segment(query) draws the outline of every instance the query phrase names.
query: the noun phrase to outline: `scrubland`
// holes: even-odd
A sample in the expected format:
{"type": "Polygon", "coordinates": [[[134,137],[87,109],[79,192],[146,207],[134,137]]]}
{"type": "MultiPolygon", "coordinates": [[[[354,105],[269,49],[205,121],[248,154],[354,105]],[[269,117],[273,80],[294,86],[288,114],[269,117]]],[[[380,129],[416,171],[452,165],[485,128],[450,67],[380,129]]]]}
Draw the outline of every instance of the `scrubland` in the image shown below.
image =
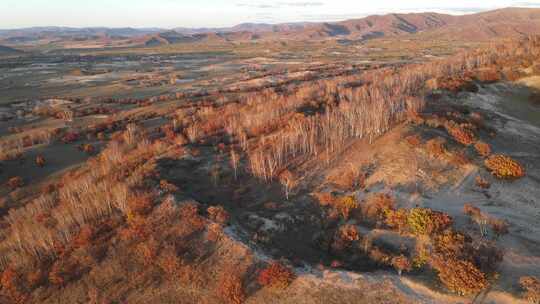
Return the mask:
{"type": "MultiPolygon", "coordinates": [[[[540,39],[532,37],[519,41],[458,52],[446,57],[418,63],[372,65],[352,68],[328,67],[272,82],[259,82],[162,94],[149,97],[62,97],[63,103],[36,104],[21,110],[49,128],[23,123],[13,127],[0,140],[1,199],[0,266],[1,301],[8,303],[269,303],[329,299],[324,303],[457,302],[481,300],[539,302],[540,240],[521,238],[519,216],[507,219],[476,202],[463,202],[468,194],[462,191],[465,184],[487,200],[498,201],[497,185],[533,184],[539,169],[501,151],[495,143],[499,131],[493,126],[494,115],[453,101],[482,91],[485,86],[539,74],[540,39]],[[81,161],[68,166],[50,158],[57,150],[41,150],[50,147],[81,156],[81,161]],[[345,276],[361,273],[352,283],[326,277],[341,273],[345,276]],[[29,175],[16,170],[23,163],[39,174],[29,175]],[[296,298],[303,291],[307,298],[296,298]]],[[[529,223],[537,231],[537,223],[529,223]]]]}

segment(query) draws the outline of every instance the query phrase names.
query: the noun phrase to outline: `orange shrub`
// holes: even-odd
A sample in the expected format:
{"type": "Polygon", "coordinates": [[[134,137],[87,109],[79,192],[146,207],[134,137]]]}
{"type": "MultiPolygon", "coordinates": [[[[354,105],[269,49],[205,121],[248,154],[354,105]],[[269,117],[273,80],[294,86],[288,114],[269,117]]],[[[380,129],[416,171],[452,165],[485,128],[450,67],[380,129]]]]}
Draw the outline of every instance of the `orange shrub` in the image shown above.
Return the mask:
{"type": "Polygon", "coordinates": [[[158,259],[157,264],[163,271],[167,275],[167,279],[176,280],[182,265],[181,260],[177,255],[173,246],[168,246],[163,250],[158,259]]]}
{"type": "Polygon", "coordinates": [[[337,201],[335,206],[338,211],[344,219],[348,220],[351,214],[354,210],[358,209],[359,205],[356,201],[356,198],[353,196],[345,196],[337,201]]]}
{"type": "Polygon", "coordinates": [[[413,146],[414,147],[419,146],[421,144],[421,140],[419,136],[417,135],[410,135],[412,136],[407,136],[405,139],[409,145],[413,146]]]}
{"type": "Polygon", "coordinates": [[[160,189],[168,193],[173,193],[178,191],[179,189],[178,187],[173,184],[170,183],[166,180],[160,180],[160,189]]]}
{"type": "Polygon", "coordinates": [[[525,170],[521,164],[507,156],[501,155],[491,155],[484,163],[486,167],[492,174],[498,178],[503,179],[514,179],[523,177],[525,174],[525,170]]]}
{"type": "Polygon", "coordinates": [[[9,267],[3,271],[0,280],[1,285],[4,290],[11,300],[15,303],[26,303],[27,296],[24,292],[22,288],[23,288],[22,282],[20,277],[16,270],[10,267],[9,267]]]}
{"type": "Polygon", "coordinates": [[[456,151],[456,152],[452,154],[450,159],[449,160],[451,163],[457,166],[461,166],[470,163],[470,161],[465,152],[466,151],[456,151]]]}
{"type": "Polygon", "coordinates": [[[144,265],[149,265],[153,263],[156,259],[158,255],[159,249],[159,242],[152,237],[150,239],[141,243],[137,245],[136,249],[136,253],[144,265]]]}
{"type": "Polygon", "coordinates": [[[83,144],[81,148],[81,150],[90,155],[94,154],[96,150],[94,146],[90,144],[83,144]]]}
{"type": "Polygon", "coordinates": [[[362,206],[362,212],[364,216],[367,220],[375,223],[385,221],[387,210],[393,210],[395,206],[395,201],[390,195],[381,193],[377,193],[369,197],[366,202],[362,206]]]}
{"type": "Polygon", "coordinates": [[[399,275],[401,276],[402,272],[405,271],[411,271],[412,269],[412,264],[411,260],[403,255],[399,255],[401,256],[394,257],[391,262],[392,266],[397,270],[399,275]]]}
{"type": "Polygon", "coordinates": [[[468,203],[465,203],[463,209],[463,213],[469,216],[474,217],[480,216],[482,212],[481,211],[479,208],[472,205],[468,203]]]}
{"type": "Polygon", "coordinates": [[[332,193],[328,192],[321,192],[313,194],[318,201],[321,206],[330,206],[335,204],[336,200],[336,199],[332,193]]]}
{"type": "Polygon", "coordinates": [[[153,206],[152,196],[150,195],[139,195],[141,196],[136,196],[131,198],[128,202],[129,209],[129,213],[133,215],[146,215],[152,210],[153,206]]]}
{"type": "Polygon", "coordinates": [[[381,265],[390,265],[392,261],[392,257],[388,254],[384,252],[380,249],[378,247],[374,247],[370,249],[369,254],[370,259],[377,263],[381,265]]]}
{"type": "Polygon", "coordinates": [[[30,289],[34,289],[40,286],[45,284],[46,282],[47,277],[46,276],[46,272],[39,268],[39,266],[34,270],[33,270],[26,274],[26,281],[30,289]]]}
{"type": "Polygon", "coordinates": [[[265,268],[259,272],[258,279],[259,284],[263,286],[281,290],[286,289],[292,282],[295,278],[295,274],[290,269],[278,262],[273,262],[265,268]]]}
{"type": "Polygon", "coordinates": [[[344,190],[352,190],[358,187],[363,188],[365,183],[365,174],[359,169],[351,165],[346,169],[344,171],[330,177],[331,182],[335,184],[339,189],[344,190]]]}
{"type": "Polygon", "coordinates": [[[18,176],[14,177],[13,177],[8,180],[7,185],[12,189],[16,189],[22,187],[24,184],[24,182],[22,178],[18,176]]]}
{"type": "Polygon", "coordinates": [[[478,187],[485,189],[489,189],[491,185],[486,179],[480,176],[478,176],[475,178],[475,182],[478,187]]]}
{"type": "Polygon", "coordinates": [[[62,142],[66,143],[66,144],[75,142],[75,141],[79,140],[80,135],[76,132],[68,132],[61,138],[62,142]]]}
{"type": "Polygon", "coordinates": [[[220,224],[225,225],[227,224],[230,218],[230,216],[228,212],[221,206],[212,206],[207,209],[207,211],[210,219],[220,224]]]}
{"type": "Polygon", "coordinates": [[[450,290],[460,295],[468,295],[477,293],[488,287],[488,282],[485,276],[475,265],[470,262],[465,260],[449,259],[440,259],[439,263],[435,263],[434,267],[438,273],[438,276],[442,283],[450,290]]]}
{"type": "Polygon", "coordinates": [[[475,143],[474,147],[478,154],[483,157],[488,157],[491,153],[491,148],[489,144],[479,141],[475,143]]]}
{"type": "Polygon", "coordinates": [[[229,271],[223,274],[222,274],[218,282],[217,291],[218,295],[227,303],[234,304],[240,304],[244,302],[246,297],[241,278],[238,276],[231,273],[231,271],[229,271]]]}
{"type": "Polygon", "coordinates": [[[446,154],[446,149],[444,145],[445,144],[445,140],[441,138],[433,138],[435,139],[431,139],[426,142],[426,148],[429,154],[433,156],[434,157],[439,157],[445,154],[446,154]]]}
{"type": "Polygon", "coordinates": [[[56,261],[51,268],[48,278],[50,283],[57,285],[62,286],[66,284],[73,279],[78,275],[79,266],[78,263],[68,258],[64,258],[66,259],[61,259],[56,261]]]}
{"type": "Polygon", "coordinates": [[[473,144],[475,140],[475,137],[473,132],[454,123],[450,123],[445,126],[448,132],[454,139],[455,140],[460,143],[467,146],[473,144]]]}
{"type": "Polygon", "coordinates": [[[415,234],[420,235],[424,234],[429,235],[443,231],[450,227],[452,225],[453,221],[451,217],[448,214],[432,210],[428,208],[414,208],[409,211],[407,218],[407,221],[410,231],[415,234]]]}
{"type": "Polygon", "coordinates": [[[536,277],[528,276],[524,276],[526,277],[521,277],[519,282],[521,287],[526,291],[523,295],[524,298],[532,303],[540,303],[540,279],[539,281],[536,277]]]}
{"type": "Polygon", "coordinates": [[[42,155],[38,155],[35,160],[36,165],[39,167],[44,167],[46,162],[44,157],[42,155]]]}
{"type": "Polygon", "coordinates": [[[475,78],[479,81],[485,83],[493,83],[497,82],[501,80],[501,75],[496,69],[492,68],[490,69],[477,71],[475,74],[475,78]]]}
{"type": "Polygon", "coordinates": [[[357,227],[353,225],[347,224],[345,224],[340,227],[337,232],[335,238],[334,243],[334,247],[338,247],[335,249],[343,249],[349,246],[352,242],[357,241],[361,238],[360,237],[357,227]]]}
{"type": "Polygon", "coordinates": [[[509,223],[501,219],[491,218],[490,218],[488,222],[491,228],[496,235],[499,236],[503,235],[508,234],[509,230],[509,223]]]}
{"type": "Polygon", "coordinates": [[[95,232],[93,228],[92,227],[87,225],[87,226],[82,227],[79,232],[73,240],[72,243],[73,241],[74,246],[79,247],[84,247],[89,246],[95,236],[95,232]]]}
{"type": "Polygon", "coordinates": [[[408,216],[407,210],[403,209],[398,209],[400,210],[388,210],[385,215],[386,215],[385,223],[392,229],[394,229],[401,233],[401,232],[405,231],[408,225],[408,224],[407,220],[408,216]]]}

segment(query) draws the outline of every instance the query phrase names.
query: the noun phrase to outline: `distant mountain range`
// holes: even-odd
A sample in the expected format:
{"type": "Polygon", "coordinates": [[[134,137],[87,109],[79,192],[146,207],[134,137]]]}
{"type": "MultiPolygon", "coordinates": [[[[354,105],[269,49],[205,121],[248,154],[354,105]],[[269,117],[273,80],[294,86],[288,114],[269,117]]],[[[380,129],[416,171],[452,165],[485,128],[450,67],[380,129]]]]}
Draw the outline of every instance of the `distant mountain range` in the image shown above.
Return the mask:
{"type": "Polygon", "coordinates": [[[5,30],[0,30],[0,37],[16,39],[18,36],[23,37],[29,37],[33,38],[45,36],[67,36],[71,37],[76,36],[86,36],[90,35],[95,36],[103,35],[112,36],[121,36],[130,37],[159,33],[167,30],[156,28],[118,28],[96,27],[83,28],[61,27],[56,27],[36,27],[5,30]]]}
{"type": "Polygon", "coordinates": [[[515,37],[533,34],[540,34],[540,9],[516,8],[509,8],[475,14],[460,16],[432,13],[422,13],[375,15],[363,18],[329,23],[302,23],[268,24],[246,23],[226,28],[176,28],[172,29],[148,28],[141,29],[129,28],[107,28],[103,27],[83,28],[55,27],[40,27],[10,30],[0,30],[0,43],[5,45],[14,46],[21,44],[30,43],[43,39],[64,39],[76,41],[100,39],[109,41],[127,39],[129,43],[137,45],[153,46],[166,44],[189,43],[200,41],[245,41],[270,39],[322,39],[337,38],[363,41],[376,38],[398,36],[422,33],[438,38],[473,40],[482,40],[503,37],[515,37]]]}

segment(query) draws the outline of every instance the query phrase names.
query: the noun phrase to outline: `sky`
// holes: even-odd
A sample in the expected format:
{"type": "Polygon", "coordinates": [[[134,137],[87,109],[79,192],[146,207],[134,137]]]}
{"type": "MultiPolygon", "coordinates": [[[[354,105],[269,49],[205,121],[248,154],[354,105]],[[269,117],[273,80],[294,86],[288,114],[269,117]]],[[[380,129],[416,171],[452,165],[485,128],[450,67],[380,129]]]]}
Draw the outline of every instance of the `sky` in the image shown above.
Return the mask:
{"type": "Polygon", "coordinates": [[[247,22],[256,23],[267,23],[335,21],[363,17],[374,14],[417,12],[427,11],[456,14],[465,14],[506,7],[540,7],[540,1],[492,0],[441,0],[437,1],[417,0],[380,0],[374,1],[348,0],[184,0],[0,0],[0,29],[7,29],[38,26],[59,26],[82,27],[96,26],[119,27],[155,27],[164,28],[187,27],[225,27],[247,22]]]}

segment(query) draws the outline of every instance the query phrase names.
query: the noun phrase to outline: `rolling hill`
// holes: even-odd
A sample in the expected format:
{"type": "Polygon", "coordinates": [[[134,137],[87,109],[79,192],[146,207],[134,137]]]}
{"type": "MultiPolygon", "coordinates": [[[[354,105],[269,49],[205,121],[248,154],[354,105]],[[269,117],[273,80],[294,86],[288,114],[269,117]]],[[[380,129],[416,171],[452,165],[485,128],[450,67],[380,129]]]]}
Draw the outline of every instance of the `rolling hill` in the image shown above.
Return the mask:
{"type": "Polygon", "coordinates": [[[462,16],[433,13],[419,13],[376,15],[338,22],[266,24],[256,23],[246,23],[226,28],[176,28],[172,30],[153,28],[142,29],[128,28],[106,28],[102,27],[86,28],[44,27],[9,30],[0,30],[0,42],[5,45],[15,45],[28,42],[36,43],[37,40],[55,39],[65,41],[89,41],[103,39],[123,40],[127,39],[135,45],[146,46],[155,46],[180,43],[209,42],[213,43],[243,41],[292,39],[296,40],[343,39],[362,41],[384,37],[397,37],[421,33],[427,39],[445,39],[467,41],[478,41],[499,38],[514,38],[540,33],[540,9],[524,8],[508,8],[462,16]]]}
{"type": "Polygon", "coordinates": [[[457,17],[452,23],[447,26],[436,29],[429,33],[432,36],[468,40],[487,40],[495,38],[515,38],[540,33],[540,9],[511,8],[503,9],[476,14],[457,17]]]}

